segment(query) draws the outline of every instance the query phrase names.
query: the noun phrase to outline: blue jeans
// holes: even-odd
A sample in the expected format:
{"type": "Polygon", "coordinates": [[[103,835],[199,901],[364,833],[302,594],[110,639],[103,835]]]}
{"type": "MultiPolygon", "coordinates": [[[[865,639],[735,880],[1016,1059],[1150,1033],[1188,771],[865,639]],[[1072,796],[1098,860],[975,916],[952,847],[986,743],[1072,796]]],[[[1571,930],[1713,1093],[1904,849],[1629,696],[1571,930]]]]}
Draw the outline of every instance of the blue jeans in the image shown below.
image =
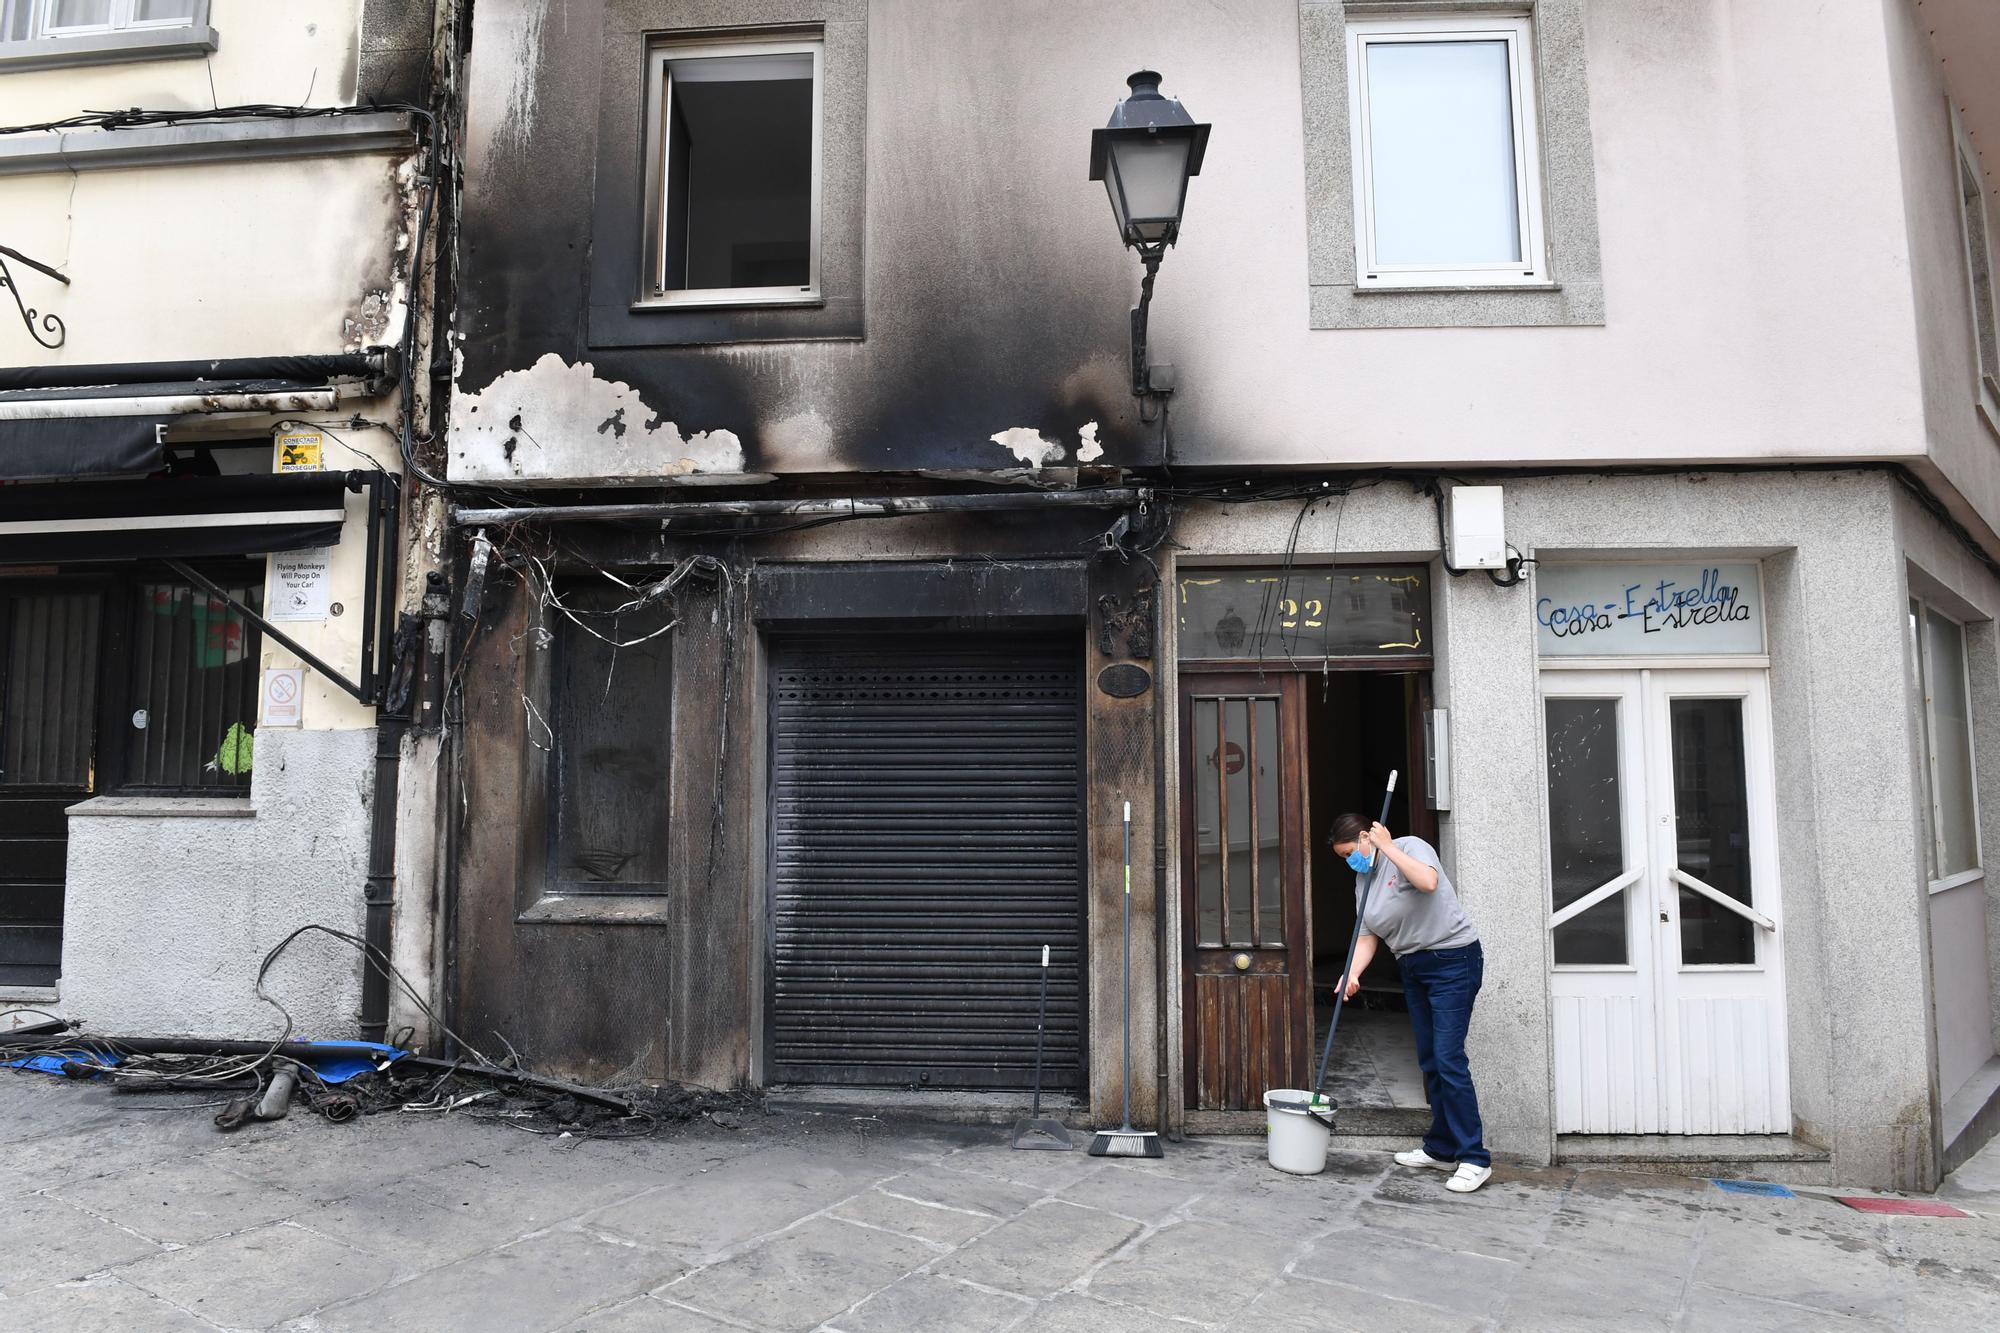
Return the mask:
{"type": "Polygon", "coordinates": [[[1460,948],[1414,952],[1398,958],[1428,1102],[1434,1116],[1422,1147],[1434,1159],[1489,1166],[1492,1159],[1483,1142],[1483,1129],[1465,1047],[1473,1005],[1483,979],[1483,950],[1478,942],[1460,948]]]}

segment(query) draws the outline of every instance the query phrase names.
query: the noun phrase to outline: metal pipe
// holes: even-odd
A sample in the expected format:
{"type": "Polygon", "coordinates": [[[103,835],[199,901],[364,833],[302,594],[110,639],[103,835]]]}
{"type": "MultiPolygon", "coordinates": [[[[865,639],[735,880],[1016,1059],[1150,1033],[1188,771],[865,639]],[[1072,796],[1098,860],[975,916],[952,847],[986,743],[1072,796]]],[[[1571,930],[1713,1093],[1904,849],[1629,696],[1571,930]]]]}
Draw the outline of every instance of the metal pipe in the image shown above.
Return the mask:
{"type": "Polygon", "coordinates": [[[385,347],[370,352],[318,355],[277,356],[153,362],[26,366],[0,369],[0,391],[54,388],[93,387],[118,384],[174,384],[191,381],[296,380],[308,385],[333,378],[379,378],[393,374],[393,353],[385,347]]]}
{"type": "Polygon", "coordinates": [[[359,1024],[363,1041],[380,1042],[386,1037],[390,996],[390,978],[387,966],[392,942],[392,916],[396,884],[395,861],[401,742],[406,724],[402,718],[378,716],[374,787],[371,807],[370,862],[364,898],[364,938],[366,945],[359,1024]]]}
{"type": "Polygon", "coordinates": [[[1013,510],[1046,507],[1115,508],[1150,500],[1150,489],[1128,487],[1105,487],[1082,490],[1024,491],[969,494],[801,499],[766,499],[604,504],[567,504],[494,508],[453,508],[454,524],[472,526],[537,520],[564,521],[660,520],[677,518],[895,516],[915,514],[1013,510]]]}

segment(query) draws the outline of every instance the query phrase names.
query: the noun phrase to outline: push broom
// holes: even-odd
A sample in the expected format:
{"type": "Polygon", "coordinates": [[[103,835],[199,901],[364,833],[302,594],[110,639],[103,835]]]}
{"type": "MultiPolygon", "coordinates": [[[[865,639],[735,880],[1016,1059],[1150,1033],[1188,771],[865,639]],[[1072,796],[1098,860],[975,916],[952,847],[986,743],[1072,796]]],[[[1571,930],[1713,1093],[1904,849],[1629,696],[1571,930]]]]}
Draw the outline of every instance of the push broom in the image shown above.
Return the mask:
{"type": "Polygon", "coordinates": [[[1131,1122],[1131,1017],[1130,1013],[1131,895],[1131,804],[1127,800],[1123,806],[1123,1081],[1123,1110],[1121,1127],[1098,1132],[1087,1150],[1090,1156],[1160,1159],[1165,1155],[1157,1132],[1134,1129],[1131,1122]]]}
{"type": "MultiPolygon", "coordinates": [[[[1364,881],[1357,909],[1356,921],[1336,993],[1335,1002],[1312,1089],[1303,1103],[1290,1099],[1272,1100],[1271,1105],[1294,1111],[1302,1111],[1332,1130],[1337,1103],[1322,1094],[1336,1035],[1348,988],[1369,895],[1383,868],[1380,864],[1372,866],[1368,879],[1364,881]]],[[[1386,823],[1398,777],[1398,771],[1390,770],[1378,823],[1386,823]]],[[[1375,852],[1381,857],[1381,848],[1375,852]]]]}

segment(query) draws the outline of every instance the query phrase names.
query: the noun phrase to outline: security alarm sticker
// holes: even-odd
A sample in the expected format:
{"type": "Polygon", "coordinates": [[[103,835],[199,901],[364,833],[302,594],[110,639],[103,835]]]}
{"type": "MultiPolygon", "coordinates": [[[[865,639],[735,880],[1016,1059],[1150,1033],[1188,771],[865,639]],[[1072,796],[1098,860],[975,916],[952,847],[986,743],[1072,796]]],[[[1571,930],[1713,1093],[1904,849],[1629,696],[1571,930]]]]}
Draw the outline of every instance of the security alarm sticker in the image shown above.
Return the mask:
{"type": "Polygon", "coordinates": [[[311,621],[324,619],[329,615],[332,548],[312,548],[304,550],[274,554],[270,557],[271,591],[269,618],[274,621],[311,621]]]}
{"type": "Polygon", "coordinates": [[[322,471],[323,437],[319,432],[285,432],[276,436],[278,471],[282,473],[314,471],[322,471]]]}

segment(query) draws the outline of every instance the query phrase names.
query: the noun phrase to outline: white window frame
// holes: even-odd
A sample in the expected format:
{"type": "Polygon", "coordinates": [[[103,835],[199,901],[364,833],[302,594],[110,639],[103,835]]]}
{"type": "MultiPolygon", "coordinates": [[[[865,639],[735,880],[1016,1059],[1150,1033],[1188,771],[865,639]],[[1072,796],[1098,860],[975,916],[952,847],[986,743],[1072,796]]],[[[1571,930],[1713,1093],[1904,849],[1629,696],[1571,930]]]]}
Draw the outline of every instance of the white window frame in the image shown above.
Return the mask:
{"type": "Polygon", "coordinates": [[[1502,287],[1540,287],[1552,284],[1544,231],[1542,173],[1532,25],[1530,17],[1474,14],[1450,17],[1355,19],[1348,20],[1349,128],[1354,178],[1354,231],[1356,247],[1356,280],[1358,289],[1502,287]],[[1371,137],[1368,124],[1367,49],[1370,45],[1499,40],[1507,44],[1513,109],[1517,222],[1523,256],[1519,262],[1449,266],[1382,265],[1375,260],[1371,137]]]}
{"type": "Polygon", "coordinates": [[[641,291],[633,309],[661,308],[817,305],[822,301],[820,283],[824,146],[824,37],[817,34],[758,40],[677,40],[653,44],[647,51],[645,255],[641,275],[641,291]],[[671,87],[667,68],[669,61],[792,54],[811,55],[813,88],[808,276],[807,286],[666,290],[664,285],[667,233],[664,221],[668,177],[666,128],[671,108],[671,87]]]}
{"type": "Polygon", "coordinates": [[[112,0],[108,22],[98,24],[75,24],[58,26],[55,22],[56,0],[12,0],[4,6],[10,15],[23,6],[31,7],[32,13],[27,37],[19,40],[62,39],[94,36],[123,31],[146,31],[205,25],[207,6],[197,0],[186,18],[142,20],[135,17],[136,0],[112,0]]]}
{"type": "Polygon", "coordinates": [[[1980,169],[1981,159],[1955,106],[1948,109],[1953,138],[1953,193],[1959,204],[1975,369],[1975,398],[1990,427],[2000,432],[2000,271],[1995,265],[1990,220],[1986,208],[1985,178],[1980,169]],[[1983,257],[1989,288],[1984,312],[1995,341],[1991,360],[1980,339],[1981,297],[1974,278],[1983,257]],[[1965,198],[1963,175],[1969,173],[1977,189],[1972,199],[1965,198]]]}
{"type": "Polygon", "coordinates": [[[1980,809],[1975,732],[1968,717],[1965,741],[1969,762],[1968,777],[1975,816],[1973,826],[1973,864],[1968,869],[1941,875],[1944,859],[1942,812],[1938,790],[1937,756],[1934,738],[1938,726],[1930,684],[1933,668],[1927,624],[1933,616],[1953,624],[1959,629],[1961,686],[1969,709],[1972,698],[1969,670],[1970,626],[1959,618],[1944,613],[1921,596],[1911,595],[1908,602],[1913,623],[1912,648],[1916,656],[1913,665],[1921,720],[1920,750],[1929,843],[1924,856],[1929,893],[1937,894],[1983,878],[1983,834],[1977,814],[1980,809]]]}

